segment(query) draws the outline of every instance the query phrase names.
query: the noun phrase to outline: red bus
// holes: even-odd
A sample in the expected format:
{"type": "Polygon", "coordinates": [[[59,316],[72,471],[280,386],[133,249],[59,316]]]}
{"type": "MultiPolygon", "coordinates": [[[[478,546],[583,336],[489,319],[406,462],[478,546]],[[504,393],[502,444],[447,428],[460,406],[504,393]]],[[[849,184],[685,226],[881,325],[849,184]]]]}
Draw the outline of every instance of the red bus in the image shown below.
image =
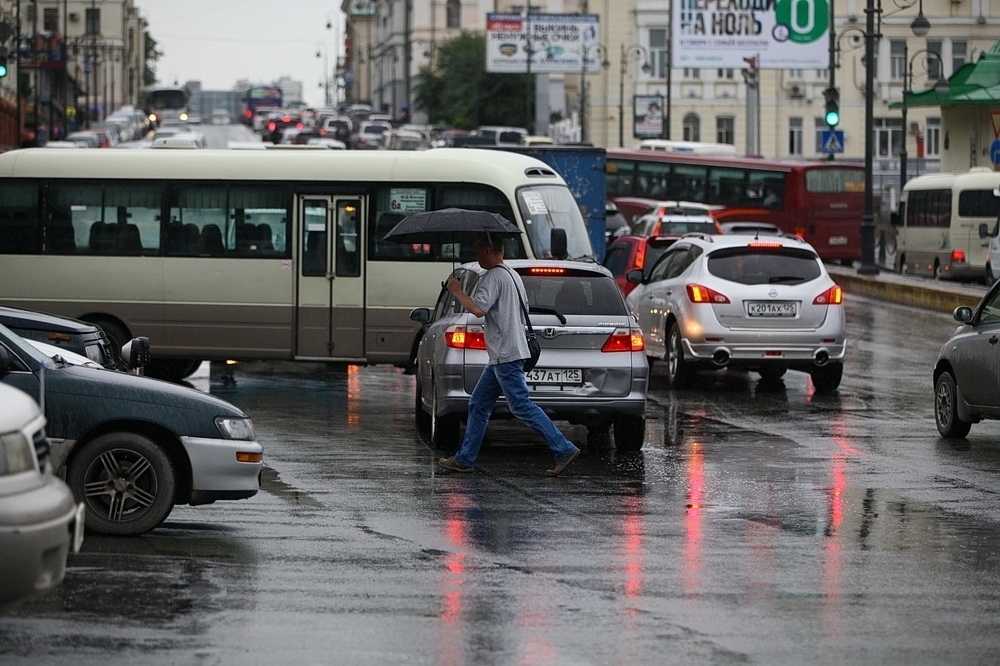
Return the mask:
{"type": "Polygon", "coordinates": [[[736,221],[771,222],[811,243],[822,259],[848,263],[860,257],[860,227],[864,206],[864,166],[827,161],[785,160],[719,155],[706,155],[609,148],[607,152],[607,195],[629,221],[651,201],[667,200],[690,201],[725,207],[711,213],[719,222],[736,221]]]}

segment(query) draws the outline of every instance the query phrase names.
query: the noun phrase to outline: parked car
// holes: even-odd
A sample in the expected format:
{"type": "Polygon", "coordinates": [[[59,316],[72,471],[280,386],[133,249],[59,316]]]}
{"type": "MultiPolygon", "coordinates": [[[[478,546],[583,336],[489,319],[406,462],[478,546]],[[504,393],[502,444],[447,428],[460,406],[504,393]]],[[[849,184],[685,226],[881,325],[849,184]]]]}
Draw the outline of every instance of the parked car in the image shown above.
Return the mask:
{"type": "Polygon", "coordinates": [[[138,535],[152,530],[165,520],[175,504],[197,505],[252,497],[258,492],[263,450],[254,433],[252,422],[245,413],[223,400],[200,391],[138,375],[72,365],[38,351],[10,329],[0,323],[0,382],[20,389],[45,406],[53,469],[86,506],[86,527],[93,532],[115,535],[138,535]]]}
{"type": "MultiPolygon", "coordinates": [[[[526,375],[532,398],[552,419],[561,419],[587,426],[589,442],[604,441],[613,430],[615,446],[622,451],[639,450],[644,440],[648,368],[643,352],[643,338],[608,270],[590,263],[543,260],[508,260],[503,263],[520,274],[525,284],[532,325],[539,337],[542,351],[538,365],[526,375]]],[[[435,308],[415,308],[410,317],[426,326],[417,350],[415,412],[416,426],[436,447],[453,450],[459,445],[460,424],[467,416],[469,398],[488,360],[485,344],[483,320],[466,311],[446,289],[442,289],[435,308]]],[[[471,294],[484,271],[476,262],[462,265],[457,274],[464,290],[471,294]]],[[[494,413],[496,417],[510,417],[502,397],[494,413]]]]}
{"type": "Polygon", "coordinates": [[[77,353],[106,368],[113,369],[121,367],[119,352],[101,327],[85,321],[39,312],[12,307],[0,306],[0,322],[22,337],[53,345],[61,349],[77,353]]]}
{"type": "Polygon", "coordinates": [[[941,347],[933,369],[935,421],[941,437],[960,438],[967,436],[973,424],[985,419],[1000,419],[1000,380],[996,371],[998,355],[997,339],[1000,334],[1000,282],[996,282],[975,307],[962,306],[955,309],[953,315],[960,326],[941,347]]]}
{"type": "Polygon", "coordinates": [[[66,140],[72,141],[85,147],[100,148],[109,148],[113,146],[113,138],[105,129],[93,129],[91,130],[82,130],[69,133],[66,137],[66,140]]]}
{"type": "Polygon", "coordinates": [[[766,379],[779,379],[789,369],[809,372],[816,392],[833,392],[840,384],[847,341],[841,288],[834,283],[813,247],[795,237],[769,237],[765,240],[743,235],[688,234],[675,241],[646,276],[639,270],[630,271],[627,278],[638,285],[626,298],[630,309],[635,313],[646,338],[646,352],[651,360],[666,360],[669,385],[673,388],[690,387],[700,369],[736,368],[758,372],[766,379]]]}
{"type": "Polygon", "coordinates": [[[59,585],[64,578],[68,552],[78,552],[83,539],[84,507],[76,502],[70,489],[63,481],[53,475],[46,458],[49,444],[45,434],[45,420],[36,402],[26,393],[0,383],[0,523],[0,611],[5,610],[34,595],[59,585]]]}
{"type": "Polygon", "coordinates": [[[627,276],[630,271],[637,270],[644,270],[644,276],[648,277],[649,272],[659,258],[680,237],[676,235],[664,236],[645,237],[633,236],[624,236],[614,239],[607,249],[603,264],[612,274],[615,281],[622,293],[626,297],[635,288],[636,284],[628,280],[627,276]]]}
{"type": "Polygon", "coordinates": [[[382,121],[364,121],[359,124],[356,131],[351,137],[349,146],[353,149],[377,149],[380,144],[382,134],[393,129],[389,123],[382,121]]]}

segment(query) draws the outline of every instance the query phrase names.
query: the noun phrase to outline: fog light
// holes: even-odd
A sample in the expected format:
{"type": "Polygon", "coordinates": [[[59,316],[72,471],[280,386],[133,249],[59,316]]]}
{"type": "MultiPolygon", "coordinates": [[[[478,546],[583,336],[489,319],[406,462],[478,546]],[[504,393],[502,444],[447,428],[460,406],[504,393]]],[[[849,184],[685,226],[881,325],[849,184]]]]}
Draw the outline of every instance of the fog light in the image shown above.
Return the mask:
{"type": "Polygon", "coordinates": [[[258,463],[262,462],[262,453],[258,452],[237,452],[236,457],[238,462],[245,463],[258,463]]]}

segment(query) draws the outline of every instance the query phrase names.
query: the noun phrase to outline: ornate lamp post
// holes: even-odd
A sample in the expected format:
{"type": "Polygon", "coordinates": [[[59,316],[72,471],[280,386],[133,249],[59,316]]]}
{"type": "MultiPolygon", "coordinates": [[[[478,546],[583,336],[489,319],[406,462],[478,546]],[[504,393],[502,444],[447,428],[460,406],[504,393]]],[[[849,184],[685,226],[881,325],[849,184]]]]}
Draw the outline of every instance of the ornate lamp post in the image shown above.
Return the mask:
{"type": "Polygon", "coordinates": [[[642,61],[642,67],[643,71],[649,71],[648,57],[646,49],[639,45],[634,45],[627,47],[621,43],[620,50],[619,113],[619,146],[624,147],[624,82],[628,72],[628,67],[630,63],[642,61]]]}
{"type": "Polygon", "coordinates": [[[948,92],[950,86],[943,74],[944,64],[939,53],[925,49],[918,50],[909,58],[907,46],[904,42],[904,61],[906,65],[902,95],[901,109],[902,125],[902,137],[900,153],[900,195],[907,181],[907,136],[908,132],[907,121],[907,95],[912,92],[913,72],[913,63],[922,56],[922,65],[925,73],[930,74],[930,63],[935,60],[938,64],[936,81],[933,87],[936,92],[943,94],[948,92]]]}
{"type": "Polygon", "coordinates": [[[601,66],[605,69],[610,68],[610,63],[607,59],[607,49],[603,45],[597,44],[589,44],[584,43],[581,53],[581,62],[580,105],[580,140],[583,144],[587,142],[587,130],[588,126],[586,105],[588,100],[588,95],[586,77],[588,69],[588,62],[591,51],[595,52],[597,56],[601,58],[601,66]]]}

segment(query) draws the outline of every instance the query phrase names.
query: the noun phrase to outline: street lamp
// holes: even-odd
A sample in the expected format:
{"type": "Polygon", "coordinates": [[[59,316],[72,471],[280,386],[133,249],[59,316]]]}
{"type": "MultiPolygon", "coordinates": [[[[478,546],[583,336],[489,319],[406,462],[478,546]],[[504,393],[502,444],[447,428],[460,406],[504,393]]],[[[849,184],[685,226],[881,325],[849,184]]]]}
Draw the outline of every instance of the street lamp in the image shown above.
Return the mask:
{"type": "Polygon", "coordinates": [[[324,88],[324,107],[326,108],[330,107],[329,75],[328,66],[328,53],[325,46],[317,46],[316,58],[322,58],[323,62],[323,78],[322,85],[324,88]]]}
{"type": "MultiPolygon", "coordinates": [[[[904,77],[901,108],[902,124],[902,137],[900,153],[900,196],[907,181],[907,137],[908,133],[907,122],[907,95],[912,92],[913,70],[913,64],[919,57],[923,56],[922,63],[925,73],[930,74],[930,62],[936,60],[938,64],[937,72],[938,76],[933,89],[940,94],[944,94],[948,92],[950,86],[943,74],[944,64],[940,54],[926,49],[922,49],[914,53],[911,59],[908,54],[908,48],[905,42],[903,55],[906,66],[904,77]]],[[[923,17],[922,11],[918,19],[923,17]]]]}
{"type": "Polygon", "coordinates": [[[603,45],[597,44],[589,44],[584,43],[581,53],[581,60],[582,64],[580,90],[580,139],[581,143],[587,143],[587,119],[586,114],[587,94],[587,86],[586,79],[589,55],[592,49],[602,59],[601,66],[605,69],[610,68],[610,63],[607,59],[607,49],[603,45]]]}
{"type": "Polygon", "coordinates": [[[649,69],[647,52],[645,48],[639,45],[634,45],[627,47],[622,43],[620,46],[620,75],[619,98],[619,146],[624,148],[624,82],[628,72],[628,64],[642,60],[642,70],[647,73],[649,69]]]}

